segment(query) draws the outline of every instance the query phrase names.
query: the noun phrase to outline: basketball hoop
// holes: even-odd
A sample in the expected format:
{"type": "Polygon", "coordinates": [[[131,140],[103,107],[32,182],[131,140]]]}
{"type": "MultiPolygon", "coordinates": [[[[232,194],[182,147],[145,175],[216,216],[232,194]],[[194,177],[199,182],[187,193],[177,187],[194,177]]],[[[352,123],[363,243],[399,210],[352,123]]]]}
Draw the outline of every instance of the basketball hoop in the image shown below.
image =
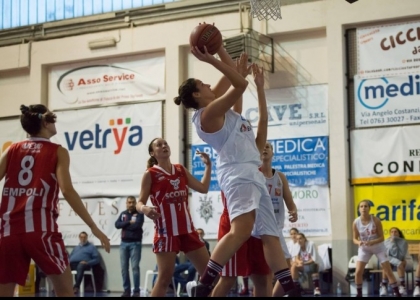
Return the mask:
{"type": "Polygon", "coordinates": [[[251,12],[250,12],[253,18],[257,17],[260,21],[264,19],[268,20],[271,19],[275,20],[280,19],[281,19],[280,0],[250,0],[251,6],[251,12]]]}

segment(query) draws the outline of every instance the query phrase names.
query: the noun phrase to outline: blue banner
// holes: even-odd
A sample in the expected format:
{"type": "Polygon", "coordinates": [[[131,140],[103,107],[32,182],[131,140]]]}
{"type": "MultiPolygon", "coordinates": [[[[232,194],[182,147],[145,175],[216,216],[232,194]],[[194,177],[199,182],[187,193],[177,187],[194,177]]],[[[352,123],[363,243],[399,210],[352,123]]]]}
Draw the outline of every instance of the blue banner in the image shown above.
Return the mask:
{"type": "MultiPolygon", "coordinates": [[[[317,137],[308,137],[268,140],[273,145],[274,155],[272,161],[273,168],[282,172],[287,176],[290,186],[295,186],[328,185],[329,180],[328,176],[329,164],[328,166],[329,140],[327,136],[319,136],[317,137]]],[[[209,191],[221,191],[218,184],[215,170],[217,154],[212,147],[206,144],[201,145],[192,145],[192,175],[200,181],[204,173],[205,166],[201,161],[200,156],[196,154],[196,150],[207,153],[210,157],[212,161],[212,168],[210,188],[209,191]]]]}
{"type": "Polygon", "coordinates": [[[291,186],[328,185],[328,172],[329,168],[328,164],[329,144],[329,140],[327,136],[320,136],[316,137],[307,137],[270,140],[268,141],[273,145],[274,155],[272,161],[272,166],[286,175],[288,181],[291,186]]]}
{"type": "Polygon", "coordinates": [[[196,150],[203,152],[208,154],[210,158],[212,163],[211,180],[210,184],[209,191],[221,191],[219,186],[216,175],[216,162],[217,154],[215,150],[210,146],[206,144],[200,145],[191,145],[192,157],[192,175],[196,178],[201,181],[204,174],[205,166],[201,160],[201,156],[196,154],[196,150]]]}

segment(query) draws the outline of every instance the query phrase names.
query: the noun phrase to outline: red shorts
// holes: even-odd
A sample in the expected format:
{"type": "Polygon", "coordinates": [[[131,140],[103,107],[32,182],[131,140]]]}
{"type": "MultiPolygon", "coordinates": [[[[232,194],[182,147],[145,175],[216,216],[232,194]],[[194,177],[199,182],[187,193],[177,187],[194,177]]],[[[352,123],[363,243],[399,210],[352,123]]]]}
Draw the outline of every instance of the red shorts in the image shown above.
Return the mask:
{"type": "MultiPolygon", "coordinates": [[[[220,275],[223,277],[227,277],[248,276],[252,274],[261,275],[267,275],[271,272],[265,260],[262,243],[260,239],[254,237],[250,237],[237,251],[224,267],[220,275]]],[[[219,224],[218,239],[219,240],[231,230],[229,215],[224,211],[221,216],[219,224]]]]}
{"type": "Polygon", "coordinates": [[[201,241],[197,232],[193,231],[192,233],[175,236],[163,237],[158,237],[155,233],[153,248],[153,252],[155,253],[174,252],[178,253],[181,251],[185,253],[196,250],[206,245],[201,241]]]}
{"type": "Polygon", "coordinates": [[[251,236],[247,241],[248,247],[247,274],[248,276],[252,274],[259,275],[267,275],[271,273],[271,271],[265,260],[263,249],[263,245],[261,239],[256,238],[251,236]]]}
{"type": "Polygon", "coordinates": [[[31,259],[33,259],[37,266],[47,275],[57,275],[62,274],[69,264],[68,256],[64,244],[61,233],[33,232],[32,233],[18,234],[0,238],[0,284],[17,283],[24,286],[25,285],[31,259]]]}

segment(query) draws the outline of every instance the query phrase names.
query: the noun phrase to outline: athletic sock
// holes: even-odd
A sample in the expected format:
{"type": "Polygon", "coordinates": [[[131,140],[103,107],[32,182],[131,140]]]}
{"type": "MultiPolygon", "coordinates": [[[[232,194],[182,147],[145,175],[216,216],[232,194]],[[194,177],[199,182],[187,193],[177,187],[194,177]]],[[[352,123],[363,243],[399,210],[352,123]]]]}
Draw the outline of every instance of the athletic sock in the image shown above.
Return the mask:
{"type": "Polygon", "coordinates": [[[222,271],[222,269],[224,268],[214,261],[210,259],[206,268],[203,276],[200,278],[200,282],[205,285],[211,285],[214,281],[220,272],[222,271]]]}
{"type": "Polygon", "coordinates": [[[289,269],[284,269],[274,273],[275,278],[279,281],[283,288],[285,294],[287,294],[289,291],[294,289],[295,287],[291,274],[289,269]]]}
{"type": "Polygon", "coordinates": [[[405,278],[403,277],[401,278],[400,279],[400,284],[401,286],[405,287],[405,278]]]}
{"type": "Polygon", "coordinates": [[[243,284],[244,284],[243,288],[247,290],[249,290],[249,278],[247,277],[243,277],[243,284]]]}
{"type": "Polygon", "coordinates": [[[312,281],[315,288],[319,288],[319,279],[317,278],[315,279],[312,280],[312,281]]]}
{"type": "Polygon", "coordinates": [[[391,288],[392,287],[394,294],[394,295],[399,296],[401,296],[399,291],[398,284],[396,283],[390,284],[391,288]]]}
{"type": "Polygon", "coordinates": [[[361,284],[357,284],[356,287],[357,291],[357,295],[358,297],[362,297],[362,291],[363,285],[361,284]]]}

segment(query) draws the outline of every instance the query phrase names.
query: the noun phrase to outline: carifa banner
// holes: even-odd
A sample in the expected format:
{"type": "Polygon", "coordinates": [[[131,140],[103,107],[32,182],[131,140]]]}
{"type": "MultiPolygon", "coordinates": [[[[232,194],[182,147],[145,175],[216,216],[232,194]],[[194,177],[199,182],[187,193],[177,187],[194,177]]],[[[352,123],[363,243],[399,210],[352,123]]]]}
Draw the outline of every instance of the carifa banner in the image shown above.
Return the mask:
{"type": "Polygon", "coordinates": [[[397,182],[411,182],[420,180],[420,140],[419,138],[420,126],[397,126],[385,128],[358,130],[351,131],[351,150],[352,184],[386,183],[397,182]]]}
{"type": "Polygon", "coordinates": [[[151,102],[129,105],[110,106],[101,108],[57,112],[57,135],[53,137],[52,141],[57,143],[68,149],[71,159],[70,170],[74,187],[82,197],[105,196],[125,196],[138,194],[141,178],[146,168],[146,164],[149,157],[148,146],[151,140],[162,135],[162,102],[151,102]]]}
{"type": "Polygon", "coordinates": [[[354,189],[354,202],[355,216],[359,215],[358,210],[359,203],[363,200],[369,200],[372,206],[369,212],[379,218],[382,222],[385,240],[390,236],[389,230],[393,227],[398,227],[403,233],[407,240],[420,240],[420,184],[402,184],[400,185],[379,185],[357,186],[354,189]]]}
{"type": "Polygon", "coordinates": [[[358,68],[358,75],[362,78],[377,78],[385,76],[392,76],[419,73],[420,69],[420,22],[407,22],[409,23],[390,24],[357,29],[358,68]]]}

